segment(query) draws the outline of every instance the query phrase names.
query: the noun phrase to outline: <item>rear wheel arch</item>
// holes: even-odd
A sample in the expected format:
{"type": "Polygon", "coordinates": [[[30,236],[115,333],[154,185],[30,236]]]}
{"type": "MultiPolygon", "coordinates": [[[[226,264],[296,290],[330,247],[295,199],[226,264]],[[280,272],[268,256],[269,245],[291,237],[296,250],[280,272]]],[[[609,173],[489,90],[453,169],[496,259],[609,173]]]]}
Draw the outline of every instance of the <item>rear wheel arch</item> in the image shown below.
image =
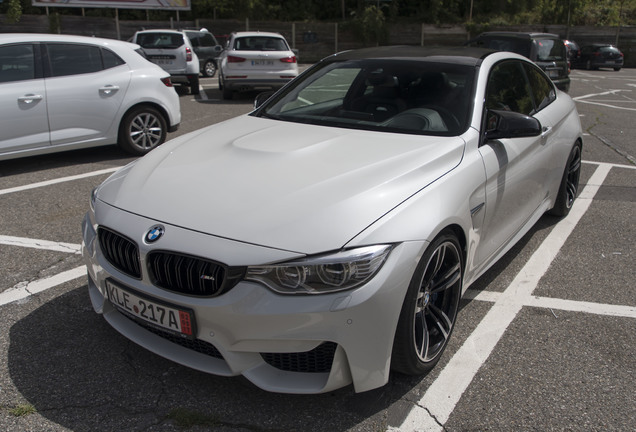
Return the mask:
{"type": "Polygon", "coordinates": [[[130,107],[122,116],[118,125],[118,129],[117,142],[120,147],[126,151],[138,155],[142,155],[164,142],[171,125],[170,122],[170,118],[167,112],[164,108],[157,104],[145,102],[130,107]],[[156,113],[161,119],[164,128],[163,137],[159,143],[151,148],[143,150],[134,145],[128,136],[127,123],[129,122],[130,116],[143,111],[144,110],[150,113],[156,113]]]}

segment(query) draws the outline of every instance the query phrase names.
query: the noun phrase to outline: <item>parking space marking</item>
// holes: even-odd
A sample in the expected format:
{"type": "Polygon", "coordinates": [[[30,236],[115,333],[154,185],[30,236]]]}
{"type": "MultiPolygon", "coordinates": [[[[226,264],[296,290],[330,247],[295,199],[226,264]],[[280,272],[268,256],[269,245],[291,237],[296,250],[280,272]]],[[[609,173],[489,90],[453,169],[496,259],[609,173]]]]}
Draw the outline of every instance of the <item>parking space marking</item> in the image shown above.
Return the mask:
{"type": "Polygon", "coordinates": [[[60,273],[50,277],[23,284],[15,288],[10,289],[0,293],[0,307],[10,303],[30,297],[31,295],[39,293],[67,282],[82,277],[86,277],[87,271],[86,266],[82,266],[60,273]]]}
{"type": "Polygon", "coordinates": [[[24,247],[70,253],[79,254],[81,253],[81,245],[68,243],[48,241],[49,240],[41,240],[19,237],[0,235],[0,244],[24,247]]]}
{"type": "Polygon", "coordinates": [[[120,166],[111,168],[100,170],[82,174],[64,177],[21,186],[5,189],[0,190],[0,195],[3,195],[11,193],[19,192],[31,189],[47,186],[86,178],[111,173],[121,168],[120,166]]]}
{"type": "MultiPolygon", "coordinates": [[[[595,165],[596,169],[577,199],[569,215],[557,224],[504,292],[475,291],[468,290],[464,298],[492,302],[493,306],[442,371],[439,376],[428,388],[425,394],[414,406],[399,428],[390,427],[389,430],[410,431],[441,431],[461,397],[512,321],[523,307],[534,307],[623,317],[636,319],[636,307],[595,303],[533,296],[533,291],[572,232],[591,204],[596,194],[612,168],[636,169],[634,166],[582,161],[586,164],[595,165]]],[[[86,276],[86,266],[81,266],[44,279],[19,284],[15,287],[0,293],[0,307],[52,288],[69,281],[86,276]]],[[[10,236],[0,236],[0,244],[58,251],[76,254],[80,252],[80,245],[10,236]]],[[[113,172],[120,168],[112,168],[79,175],[67,177],[0,191],[0,195],[113,172]]]]}
{"type": "Polygon", "coordinates": [[[594,93],[571,98],[577,102],[613,108],[621,110],[636,111],[636,107],[617,106],[616,104],[625,103],[634,103],[634,100],[623,93],[627,92],[631,92],[631,89],[617,89],[599,93],[594,93]],[[620,96],[625,99],[621,100],[590,99],[593,98],[597,98],[600,96],[609,96],[607,95],[620,96]]]}
{"type": "Polygon", "coordinates": [[[598,164],[596,170],[575,202],[568,216],[560,221],[551,231],[508,287],[499,295],[490,310],[440,373],[437,379],[429,386],[421,399],[415,404],[398,430],[402,432],[413,431],[442,431],[460,399],[509,326],[523,307],[532,297],[532,293],[575,227],[591,205],[594,197],[612,168],[611,164],[598,164]]]}

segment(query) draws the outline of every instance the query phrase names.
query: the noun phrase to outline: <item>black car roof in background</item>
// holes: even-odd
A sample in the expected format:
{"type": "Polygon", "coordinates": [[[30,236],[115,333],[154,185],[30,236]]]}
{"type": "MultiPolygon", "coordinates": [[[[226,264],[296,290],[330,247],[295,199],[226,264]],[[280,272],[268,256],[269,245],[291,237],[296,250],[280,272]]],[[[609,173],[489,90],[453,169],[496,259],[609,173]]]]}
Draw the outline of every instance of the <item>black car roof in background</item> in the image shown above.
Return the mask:
{"type": "Polygon", "coordinates": [[[409,46],[383,46],[381,47],[365,48],[341,52],[328,57],[322,60],[324,62],[330,62],[348,60],[377,59],[429,59],[435,56],[435,60],[472,66],[480,64],[487,56],[496,52],[496,51],[489,49],[469,47],[431,47],[409,46]]]}
{"type": "Polygon", "coordinates": [[[561,39],[557,34],[538,32],[523,32],[501,31],[495,31],[491,32],[485,32],[480,34],[477,38],[484,37],[513,37],[523,39],[550,38],[554,38],[561,39]]]}

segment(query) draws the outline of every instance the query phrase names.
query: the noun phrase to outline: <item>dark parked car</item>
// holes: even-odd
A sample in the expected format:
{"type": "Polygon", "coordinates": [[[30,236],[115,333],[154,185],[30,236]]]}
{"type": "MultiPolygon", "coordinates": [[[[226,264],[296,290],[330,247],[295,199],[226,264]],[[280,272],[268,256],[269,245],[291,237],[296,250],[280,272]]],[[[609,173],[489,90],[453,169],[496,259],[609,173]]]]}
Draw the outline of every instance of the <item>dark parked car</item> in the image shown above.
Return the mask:
{"type": "Polygon", "coordinates": [[[581,53],[580,52],[580,48],[578,44],[574,41],[568,40],[564,40],[564,43],[566,47],[567,51],[568,60],[573,64],[577,62],[578,62],[581,53]]]}
{"type": "Polygon", "coordinates": [[[542,68],[559,89],[568,92],[570,84],[568,58],[565,44],[556,34],[544,33],[502,32],[486,32],[466,43],[470,46],[488,48],[500,51],[506,51],[518,53],[530,59],[542,68]]]}
{"type": "Polygon", "coordinates": [[[580,68],[584,68],[589,70],[593,69],[597,69],[602,67],[607,68],[612,68],[616,71],[618,71],[623,67],[624,59],[624,54],[616,47],[610,44],[594,44],[590,45],[582,46],[580,56],[578,60],[574,65],[580,68]]]}
{"type": "Polygon", "coordinates": [[[217,59],[223,48],[218,42],[214,35],[204,28],[197,30],[183,30],[190,41],[195,52],[199,59],[201,74],[206,77],[212,77],[215,75],[217,68],[217,59]]]}

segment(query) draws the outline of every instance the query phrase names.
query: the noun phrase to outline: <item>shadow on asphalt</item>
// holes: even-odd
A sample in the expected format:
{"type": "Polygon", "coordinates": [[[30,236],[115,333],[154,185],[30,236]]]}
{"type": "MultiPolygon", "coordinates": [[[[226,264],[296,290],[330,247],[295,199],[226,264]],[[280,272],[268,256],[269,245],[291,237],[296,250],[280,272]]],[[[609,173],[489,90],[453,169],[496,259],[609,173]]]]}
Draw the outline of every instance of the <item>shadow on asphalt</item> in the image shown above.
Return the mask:
{"type": "Polygon", "coordinates": [[[383,388],[359,394],[354,393],[351,386],[322,395],[291,395],[266,393],[240,377],[219,377],[202,373],[176,364],[157,356],[129,341],[111,328],[101,316],[93,313],[85,285],[46,303],[11,327],[8,360],[10,377],[19,392],[42,416],[72,431],[157,430],[174,430],[175,424],[168,418],[178,411],[200,420],[203,430],[224,427],[229,430],[288,431],[333,431],[346,430],[377,415],[381,424],[384,411],[420,383],[421,378],[396,376],[383,388]]]}

